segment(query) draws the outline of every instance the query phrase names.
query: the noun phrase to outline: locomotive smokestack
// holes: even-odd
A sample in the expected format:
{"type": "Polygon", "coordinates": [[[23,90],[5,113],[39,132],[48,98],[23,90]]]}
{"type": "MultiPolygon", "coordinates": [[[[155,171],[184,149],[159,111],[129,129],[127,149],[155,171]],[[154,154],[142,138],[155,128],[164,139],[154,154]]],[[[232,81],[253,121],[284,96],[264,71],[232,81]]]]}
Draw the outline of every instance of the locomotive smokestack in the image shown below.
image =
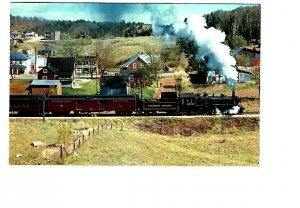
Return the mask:
{"type": "Polygon", "coordinates": [[[232,93],[232,97],[235,97],[235,91],[233,89],[232,93]]]}

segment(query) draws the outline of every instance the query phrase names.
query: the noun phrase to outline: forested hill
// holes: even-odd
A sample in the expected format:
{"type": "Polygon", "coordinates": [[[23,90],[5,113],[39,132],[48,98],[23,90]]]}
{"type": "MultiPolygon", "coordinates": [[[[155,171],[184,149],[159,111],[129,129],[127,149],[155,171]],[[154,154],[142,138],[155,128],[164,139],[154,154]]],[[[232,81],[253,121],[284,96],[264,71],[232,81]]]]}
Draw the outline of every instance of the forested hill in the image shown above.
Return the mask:
{"type": "Polygon", "coordinates": [[[243,41],[247,41],[248,43],[253,39],[260,43],[261,25],[261,6],[254,6],[252,7],[241,7],[231,11],[224,11],[218,10],[220,11],[213,12],[204,16],[206,19],[208,27],[214,27],[221,30],[225,32],[227,36],[226,39],[229,45],[235,47],[236,42],[243,41]]]}

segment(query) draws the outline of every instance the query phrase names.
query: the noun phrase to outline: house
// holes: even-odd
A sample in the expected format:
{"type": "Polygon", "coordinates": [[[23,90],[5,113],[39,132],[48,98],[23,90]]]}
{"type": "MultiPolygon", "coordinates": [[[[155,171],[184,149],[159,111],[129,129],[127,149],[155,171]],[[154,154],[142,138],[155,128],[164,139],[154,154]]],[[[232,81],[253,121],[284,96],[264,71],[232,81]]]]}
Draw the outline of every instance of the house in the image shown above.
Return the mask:
{"type": "Polygon", "coordinates": [[[189,74],[191,83],[196,84],[205,84],[212,85],[216,83],[224,83],[225,81],[225,77],[222,75],[221,74],[219,69],[213,68],[208,68],[207,65],[207,58],[202,58],[199,62],[199,70],[190,72],[187,74],[189,74]]]}
{"type": "Polygon", "coordinates": [[[158,62],[159,60],[159,56],[157,55],[151,57],[149,54],[138,53],[134,56],[123,65],[120,71],[120,74],[123,75],[127,75],[128,77],[128,82],[130,86],[133,86],[141,80],[142,78],[143,69],[153,62],[158,62]]]}
{"type": "Polygon", "coordinates": [[[56,49],[51,47],[46,47],[46,48],[40,51],[38,51],[39,56],[40,55],[43,55],[47,57],[49,57],[55,55],[56,51],[56,49]]]}
{"type": "Polygon", "coordinates": [[[30,85],[26,90],[30,91],[29,92],[29,94],[41,94],[58,95],[62,95],[62,83],[58,80],[33,80],[30,85]]]}
{"type": "Polygon", "coordinates": [[[38,76],[37,76],[39,80],[57,80],[59,79],[58,72],[59,70],[56,68],[49,65],[47,66],[42,67],[42,69],[38,72],[38,76]]]}
{"type": "Polygon", "coordinates": [[[48,31],[44,33],[44,39],[47,40],[51,40],[52,37],[52,33],[48,31]]]}
{"type": "Polygon", "coordinates": [[[95,56],[80,56],[82,57],[78,57],[78,59],[76,63],[76,76],[78,77],[82,77],[86,76],[89,77],[93,77],[94,74],[95,76],[99,74],[98,67],[97,57],[95,56]]]}
{"type": "Polygon", "coordinates": [[[100,81],[100,95],[127,95],[128,93],[128,89],[127,84],[128,86],[127,79],[127,75],[114,75],[116,76],[102,75],[100,81]]]}
{"type": "Polygon", "coordinates": [[[60,40],[61,38],[61,31],[56,31],[52,32],[48,31],[44,33],[44,39],[47,40],[60,40]]]}
{"type": "Polygon", "coordinates": [[[237,68],[238,76],[238,82],[249,82],[251,81],[252,73],[252,72],[243,67],[239,67],[237,68]]]}
{"type": "Polygon", "coordinates": [[[33,72],[36,73],[40,71],[41,69],[47,65],[47,57],[46,57],[42,55],[30,55],[31,61],[31,65],[34,66],[33,72]]]}
{"type": "Polygon", "coordinates": [[[32,31],[33,32],[29,32],[25,33],[25,36],[28,37],[35,37],[36,35],[36,33],[32,31]]]}
{"type": "MultiPolygon", "coordinates": [[[[236,61],[239,57],[243,56],[249,59],[250,66],[257,67],[261,66],[260,65],[260,48],[258,48],[252,47],[254,48],[246,47],[240,47],[238,48],[232,52],[231,51],[231,56],[235,57],[236,61]]],[[[242,64],[238,62],[237,61],[237,66],[241,66],[242,64]]]]}
{"type": "Polygon", "coordinates": [[[10,52],[10,73],[11,75],[20,74],[27,74],[30,72],[31,68],[31,61],[29,57],[28,57],[24,54],[20,52],[10,52]]]}
{"type": "Polygon", "coordinates": [[[53,33],[54,36],[53,39],[56,40],[61,40],[61,31],[54,31],[54,35],[53,33]]]}
{"type": "Polygon", "coordinates": [[[64,86],[69,85],[71,85],[75,76],[75,59],[72,57],[50,57],[48,58],[47,59],[47,67],[42,69],[39,75],[38,74],[39,78],[43,79],[43,76],[47,76],[47,79],[59,79],[64,86]]]}

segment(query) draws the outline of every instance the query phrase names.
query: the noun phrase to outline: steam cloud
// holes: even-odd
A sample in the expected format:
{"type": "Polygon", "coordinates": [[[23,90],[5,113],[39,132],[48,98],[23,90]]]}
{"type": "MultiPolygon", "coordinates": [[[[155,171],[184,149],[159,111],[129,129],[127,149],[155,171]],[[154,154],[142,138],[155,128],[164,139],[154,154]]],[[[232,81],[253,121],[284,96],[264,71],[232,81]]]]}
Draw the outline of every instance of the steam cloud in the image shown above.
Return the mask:
{"type": "MultiPolygon", "coordinates": [[[[225,33],[212,27],[208,28],[206,22],[205,18],[198,14],[194,14],[181,18],[177,16],[174,8],[170,7],[170,9],[163,11],[157,12],[150,12],[155,15],[151,17],[153,28],[153,32],[158,35],[165,35],[166,36],[165,40],[167,41],[170,40],[170,34],[177,37],[186,38],[191,41],[194,41],[200,49],[196,57],[198,59],[202,59],[205,55],[208,59],[207,67],[211,69],[219,69],[221,74],[225,77],[225,80],[231,89],[234,90],[238,78],[238,74],[235,68],[233,67],[236,63],[235,59],[230,55],[230,49],[227,45],[223,44],[226,36],[225,33]],[[161,27],[161,25],[171,25],[171,32],[167,32],[163,34],[161,27]]],[[[144,7],[150,11],[156,8],[150,8],[144,7]]]]}

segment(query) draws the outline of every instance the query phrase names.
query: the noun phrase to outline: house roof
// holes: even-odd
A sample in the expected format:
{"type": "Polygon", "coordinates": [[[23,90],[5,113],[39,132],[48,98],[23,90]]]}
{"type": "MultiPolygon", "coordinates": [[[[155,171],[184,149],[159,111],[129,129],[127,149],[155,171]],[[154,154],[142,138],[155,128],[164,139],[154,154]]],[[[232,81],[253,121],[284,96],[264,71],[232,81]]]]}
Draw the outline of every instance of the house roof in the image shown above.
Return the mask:
{"type": "Polygon", "coordinates": [[[25,69],[26,67],[26,66],[19,64],[12,64],[11,63],[10,68],[21,68],[25,69]]]}
{"type": "Polygon", "coordinates": [[[239,66],[235,69],[239,72],[242,73],[252,74],[253,73],[250,69],[246,69],[248,68],[241,66],[239,66]]]}
{"type": "Polygon", "coordinates": [[[151,58],[149,54],[138,54],[134,56],[128,61],[124,64],[124,67],[127,67],[136,60],[138,59],[143,62],[147,64],[150,64],[151,62],[151,58]]]}
{"type": "Polygon", "coordinates": [[[16,52],[10,52],[10,60],[19,61],[25,60],[23,61],[30,59],[23,54],[24,53],[16,52]]]}
{"type": "Polygon", "coordinates": [[[34,80],[31,82],[31,86],[54,86],[54,85],[56,86],[62,83],[58,80],[34,80]]]}
{"type": "Polygon", "coordinates": [[[254,52],[255,50],[256,53],[260,53],[260,48],[256,48],[244,47],[238,47],[238,48],[231,52],[230,55],[233,56],[237,55],[237,54],[243,50],[254,52]]]}
{"type": "Polygon", "coordinates": [[[41,69],[47,69],[51,71],[55,74],[57,74],[59,70],[57,68],[50,66],[46,66],[41,69]]]}
{"type": "Polygon", "coordinates": [[[140,56],[136,55],[134,56],[128,61],[124,64],[124,67],[127,67],[137,59],[138,59],[138,57],[140,56]]]}
{"type": "Polygon", "coordinates": [[[233,56],[237,55],[239,52],[243,50],[243,47],[238,47],[238,48],[231,52],[230,55],[233,56]]]}
{"type": "Polygon", "coordinates": [[[47,60],[47,64],[48,68],[50,66],[55,68],[58,69],[58,74],[61,76],[69,76],[71,77],[73,73],[74,69],[75,59],[72,57],[49,57],[47,60]]]}

